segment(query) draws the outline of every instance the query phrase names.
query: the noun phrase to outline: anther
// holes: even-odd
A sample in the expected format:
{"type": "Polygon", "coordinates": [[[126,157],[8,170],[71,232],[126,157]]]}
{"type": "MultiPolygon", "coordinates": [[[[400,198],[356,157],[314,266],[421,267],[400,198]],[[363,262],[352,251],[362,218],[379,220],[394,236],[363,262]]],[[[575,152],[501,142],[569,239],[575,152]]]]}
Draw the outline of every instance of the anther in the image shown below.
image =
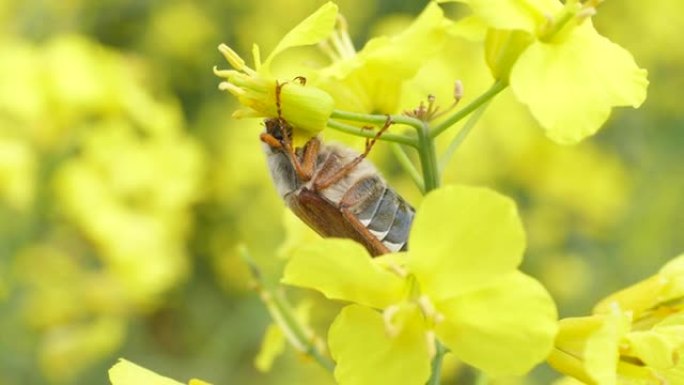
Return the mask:
{"type": "Polygon", "coordinates": [[[463,98],[464,94],[464,88],[463,84],[460,80],[456,80],[454,84],[454,88],[453,95],[455,102],[457,103],[463,98]]]}
{"type": "Polygon", "coordinates": [[[585,7],[576,14],[577,21],[581,23],[582,22],[587,19],[592,17],[593,16],[597,14],[596,8],[592,7],[585,7]]]}
{"type": "Polygon", "coordinates": [[[393,319],[400,309],[398,305],[392,305],[388,307],[383,311],[383,319],[386,331],[389,336],[392,337],[396,336],[399,332],[398,328],[393,324],[393,319]]]}
{"type": "Polygon", "coordinates": [[[437,353],[436,340],[435,332],[432,330],[428,330],[425,334],[425,338],[427,346],[428,353],[431,360],[435,357],[437,353]]]}

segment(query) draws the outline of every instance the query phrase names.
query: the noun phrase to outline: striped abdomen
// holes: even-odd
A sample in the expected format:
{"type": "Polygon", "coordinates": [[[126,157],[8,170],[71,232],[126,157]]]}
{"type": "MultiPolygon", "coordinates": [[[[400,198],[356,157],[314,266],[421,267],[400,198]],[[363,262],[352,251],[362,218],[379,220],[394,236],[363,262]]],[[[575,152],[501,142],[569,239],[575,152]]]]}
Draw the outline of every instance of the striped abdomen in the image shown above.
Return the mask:
{"type": "Polygon", "coordinates": [[[353,216],[376,238],[391,252],[406,250],[409,232],[414,216],[414,209],[400,196],[392,189],[387,186],[379,176],[375,175],[360,180],[345,194],[340,203],[340,209],[348,209],[353,216]]]}

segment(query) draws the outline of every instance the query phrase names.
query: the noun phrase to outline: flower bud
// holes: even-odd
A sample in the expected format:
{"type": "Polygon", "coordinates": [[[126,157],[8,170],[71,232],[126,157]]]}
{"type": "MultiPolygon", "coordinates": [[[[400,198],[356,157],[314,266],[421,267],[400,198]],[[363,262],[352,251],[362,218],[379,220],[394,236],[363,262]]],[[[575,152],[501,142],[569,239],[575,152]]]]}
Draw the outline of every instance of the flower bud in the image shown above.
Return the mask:
{"type": "Polygon", "coordinates": [[[325,128],[328,120],[334,108],[334,102],[332,97],[324,91],[318,88],[302,85],[295,82],[288,82],[282,86],[280,96],[281,115],[294,129],[294,134],[295,138],[300,134],[304,136],[312,137],[325,128]]]}
{"type": "Polygon", "coordinates": [[[489,29],[487,33],[485,44],[485,55],[486,61],[494,78],[498,80],[507,80],[511,69],[520,55],[529,45],[533,41],[533,37],[529,33],[519,30],[507,30],[489,29]]]}
{"type": "Polygon", "coordinates": [[[333,98],[323,90],[293,81],[287,82],[279,82],[264,70],[255,70],[247,66],[242,58],[226,45],[221,45],[218,50],[223,54],[234,69],[230,70],[219,70],[214,67],[214,73],[225,80],[219,84],[219,89],[228,91],[235,96],[243,107],[233,112],[233,117],[240,118],[251,117],[282,118],[293,127],[293,139],[296,145],[305,141],[314,136],[325,128],[334,107],[333,98]]]}

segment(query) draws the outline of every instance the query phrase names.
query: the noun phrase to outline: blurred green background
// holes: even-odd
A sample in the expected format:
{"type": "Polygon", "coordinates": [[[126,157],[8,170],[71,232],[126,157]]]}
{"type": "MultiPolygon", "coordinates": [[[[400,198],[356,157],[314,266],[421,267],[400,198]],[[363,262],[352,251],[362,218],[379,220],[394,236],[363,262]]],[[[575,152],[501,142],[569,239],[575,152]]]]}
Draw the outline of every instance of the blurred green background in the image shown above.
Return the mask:
{"type": "MultiPolygon", "coordinates": [[[[280,257],[288,229],[283,206],[269,180],[258,137],[261,127],[257,120],[233,121],[234,100],[218,90],[212,66],[228,67],[215,48],[224,41],[246,57],[255,41],[267,54],[285,32],[317,8],[324,1],[110,0],[18,1],[0,0],[0,384],[109,384],[105,372],[120,356],[181,381],[194,377],[218,384],[273,384],[332,383],[329,374],[288,348],[267,374],[256,370],[253,363],[269,320],[235,247],[245,243],[271,282],[277,280],[283,261],[280,257]]],[[[524,269],[544,282],[557,300],[562,316],[586,314],[599,298],[655,272],[662,263],[684,251],[684,51],[681,44],[684,8],[678,0],[654,1],[605,1],[594,20],[600,32],[632,52],[640,66],[649,69],[649,98],[640,110],[618,109],[598,135],[575,147],[562,147],[549,142],[520,105],[505,93],[491,106],[479,126],[446,169],[444,181],[490,186],[516,198],[529,236],[524,269]]],[[[423,1],[338,1],[358,50],[371,36],[399,31],[426,5],[423,1]]],[[[421,72],[411,86],[419,93],[449,94],[449,89],[432,89],[461,78],[469,98],[476,96],[486,72],[478,45],[460,42],[435,68],[421,72]]],[[[418,206],[421,197],[381,143],[372,158],[401,194],[418,206]]],[[[292,290],[289,295],[313,302],[312,323],[322,335],[337,308],[314,295],[292,290]]],[[[456,382],[458,365],[450,362],[445,383],[456,382]]],[[[506,383],[545,383],[538,379],[508,379],[506,383]]],[[[357,145],[363,143],[333,133],[332,137],[357,145]]],[[[462,8],[449,6],[455,16],[462,8]]]]}

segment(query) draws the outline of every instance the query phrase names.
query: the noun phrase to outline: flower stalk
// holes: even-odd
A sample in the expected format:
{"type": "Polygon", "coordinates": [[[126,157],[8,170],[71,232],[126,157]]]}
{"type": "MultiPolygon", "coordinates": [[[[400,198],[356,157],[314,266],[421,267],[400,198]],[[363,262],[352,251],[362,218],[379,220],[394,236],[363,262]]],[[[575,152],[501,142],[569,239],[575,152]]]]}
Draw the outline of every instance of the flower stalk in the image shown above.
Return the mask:
{"type": "Polygon", "coordinates": [[[335,365],[318,347],[316,343],[318,339],[310,329],[301,324],[295,315],[291,305],[283,293],[270,288],[264,283],[260,270],[244,245],[239,249],[240,254],[249,267],[254,281],[254,288],[259,294],[262,301],[267,308],[273,320],[280,328],[292,346],[314,360],[323,368],[332,373],[334,370],[335,365]]]}
{"type": "Polygon", "coordinates": [[[442,365],[444,356],[448,351],[439,341],[435,340],[436,353],[433,359],[431,369],[432,369],[431,376],[427,384],[428,385],[438,385],[440,384],[442,365]]]}

